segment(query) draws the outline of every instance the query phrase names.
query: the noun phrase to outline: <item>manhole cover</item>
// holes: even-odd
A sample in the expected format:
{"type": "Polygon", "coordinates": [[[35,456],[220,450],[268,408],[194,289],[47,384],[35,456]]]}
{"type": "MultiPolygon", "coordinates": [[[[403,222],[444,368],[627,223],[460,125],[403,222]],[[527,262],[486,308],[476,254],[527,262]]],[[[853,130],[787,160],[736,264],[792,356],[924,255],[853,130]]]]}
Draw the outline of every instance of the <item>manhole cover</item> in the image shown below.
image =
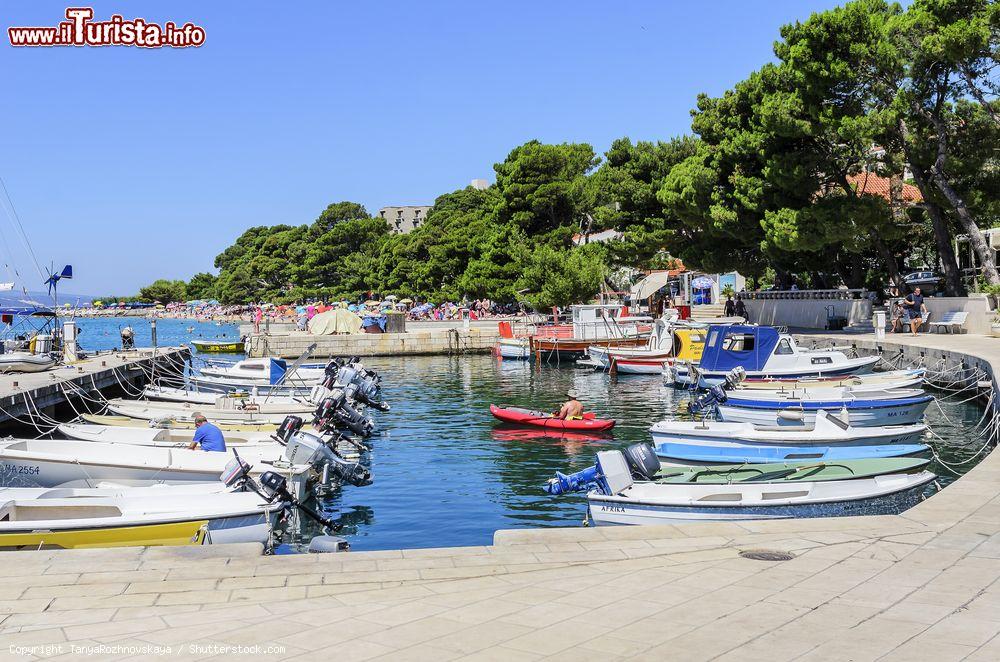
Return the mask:
{"type": "Polygon", "coordinates": [[[793,554],[787,552],[771,550],[746,550],[740,552],[739,555],[744,558],[763,561],[787,561],[795,558],[793,554]]]}

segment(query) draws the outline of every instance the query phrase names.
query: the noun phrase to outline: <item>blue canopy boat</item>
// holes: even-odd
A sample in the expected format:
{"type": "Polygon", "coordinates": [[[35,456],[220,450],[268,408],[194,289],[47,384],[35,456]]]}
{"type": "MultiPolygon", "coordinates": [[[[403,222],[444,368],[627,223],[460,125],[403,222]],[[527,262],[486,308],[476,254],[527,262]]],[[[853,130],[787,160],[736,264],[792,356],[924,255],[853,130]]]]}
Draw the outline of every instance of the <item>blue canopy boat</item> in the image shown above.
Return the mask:
{"type": "Polygon", "coordinates": [[[727,374],[736,367],[743,368],[748,378],[792,379],[857,374],[870,372],[879,357],[848,358],[843,352],[835,350],[807,350],[799,347],[789,334],[779,332],[775,327],[732,324],[728,325],[713,325],[709,331],[701,358],[697,366],[676,363],[672,369],[675,384],[682,386],[695,385],[704,388],[723,383],[727,374]]]}

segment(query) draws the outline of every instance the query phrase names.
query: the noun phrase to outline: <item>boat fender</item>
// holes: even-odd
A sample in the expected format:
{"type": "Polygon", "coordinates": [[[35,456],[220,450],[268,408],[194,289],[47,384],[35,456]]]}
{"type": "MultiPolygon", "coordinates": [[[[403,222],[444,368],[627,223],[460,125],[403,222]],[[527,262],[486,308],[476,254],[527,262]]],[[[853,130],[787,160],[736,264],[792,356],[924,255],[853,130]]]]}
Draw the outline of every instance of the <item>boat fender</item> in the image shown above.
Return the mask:
{"type": "Polygon", "coordinates": [[[804,420],[804,415],[802,411],[798,409],[786,409],[778,411],[777,416],[778,420],[801,422],[804,420]]]}
{"type": "Polygon", "coordinates": [[[308,553],[336,553],[349,551],[350,547],[349,542],[344,538],[336,536],[322,535],[312,538],[308,546],[308,553]]]}

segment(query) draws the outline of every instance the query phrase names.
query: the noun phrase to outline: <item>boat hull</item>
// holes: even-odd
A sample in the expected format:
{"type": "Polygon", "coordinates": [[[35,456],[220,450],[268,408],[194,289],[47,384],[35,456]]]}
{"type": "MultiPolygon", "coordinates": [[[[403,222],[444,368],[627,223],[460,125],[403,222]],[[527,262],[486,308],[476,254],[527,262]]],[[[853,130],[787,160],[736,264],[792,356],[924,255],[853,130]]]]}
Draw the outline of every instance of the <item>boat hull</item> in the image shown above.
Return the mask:
{"type": "Polygon", "coordinates": [[[890,426],[894,425],[915,424],[922,422],[924,413],[933,398],[929,396],[902,402],[886,401],[871,401],[870,405],[862,406],[846,401],[842,403],[822,402],[807,404],[800,407],[790,403],[777,403],[773,406],[749,406],[725,404],[716,406],[719,416],[722,421],[743,422],[771,426],[790,426],[815,424],[816,414],[818,410],[827,410],[844,420],[846,411],[846,420],[850,426],[857,427],[890,426]]]}
{"type": "Polygon", "coordinates": [[[211,341],[195,340],[191,343],[199,352],[208,353],[242,353],[244,350],[244,344],[239,341],[211,341]]]}
{"type": "MultiPolygon", "coordinates": [[[[852,375],[863,375],[871,372],[880,357],[865,357],[857,359],[850,359],[844,364],[831,364],[826,368],[817,365],[806,369],[797,368],[784,370],[776,369],[757,371],[746,371],[746,379],[773,380],[779,379],[788,380],[816,379],[827,377],[842,377],[852,375]]],[[[729,371],[698,371],[698,388],[707,388],[724,383],[729,371]]],[[[672,367],[673,383],[678,386],[691,386],[691,374],[686,366],[678,364],[672,367]]]]}
{"type": "Polygon", "coordinates": [[[811,504],[731,506],[653,505],[590,497],[589,512],[590,521],[596,525],[637,525],[680,524],[709,521],[738,521],[772,519],[809,518],[853,516],[869,516],[901,513],[923,501],[923,487],[935,477],[932,475],[924,482],[899,492],[867,498],[811,504]]]}
{"type": "Polygon", "coordinates": [[[702,443],[703,444],[664,442],[655,445],[655,452],[663,465],[690,466],[727,464],[757,464],[793,461],[831,461],[855,459],[904,457],[928,452],[929,448],[923,444],[885,444],[826,446],[814,445],[804,446],[742,443],[738,444],[702,443]]]}

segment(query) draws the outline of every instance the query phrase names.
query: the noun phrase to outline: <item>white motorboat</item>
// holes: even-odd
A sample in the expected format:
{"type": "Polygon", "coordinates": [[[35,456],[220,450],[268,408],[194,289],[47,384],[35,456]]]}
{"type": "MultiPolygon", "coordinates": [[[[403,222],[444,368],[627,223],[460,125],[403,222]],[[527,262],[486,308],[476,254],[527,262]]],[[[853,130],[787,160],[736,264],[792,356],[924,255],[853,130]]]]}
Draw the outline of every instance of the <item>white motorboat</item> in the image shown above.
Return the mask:
{"type": "Polygon", "coordinates": [[[793,388],[781,390],[745,390],[735,389],[727,391],[727,402],[738,403],[742,401],[760,401],[788,403],[807,403],[815,401],[868,400],[881,400],[922,397],[926,395],[924,389],[885,389],[878,387],[863,386],[861,387],[845,387],[793,388]]]}
{"type": "Polygon", "coordinates": [[[99,489],[0,489],[0,549],[86,548],[91,547],[164,545],[188,545],[251,542],[266,544],[270,541],[274,525],[285,509],[281,504],[274,504],[254,492],[229,491],[218,481],[214,484],[195,484],[197,488],[163,485],[151,488],[99,489]]]}
{"type": "MultiPolygon", "coordinates": [[[[588,493],[589,519],[596,524],[667,524],[697,521],[733,521],[790,518],[897,514],[915,505],[923,498],[923,488],[937,477],[931,472],[892,474],[849,480],[808,482],[804,481],[719,484],[692,484],[660,483],[649,480],[636,481],[632,476],[636,468],[630,465],[620,451],[602,451],[597,454],[596,477],[597,488],[588,493]]],[[[659,466],[655,463],[655,467],[646,474],[648,479],[654,478],[659,466]]]]}
{"type": "MultiPolygon", "coordinates": [[[[159,386],[148,386],[143,389],[141,397],[148,400],[171,402],[181,402],[214,406],[221,395],[217,392],[159,386]]],[[[229,393],[228,397],[236,401],[240,401],[249,405],[308,405],[319,400],[291,395],[254,395],[247,390],[229,393]]],[[[313,390],[320,391],[324,396],[330,392],[317,385],[313,390]]]]}
{"type": "MultiPolygon", "coordinates": [[[[159,483],[216,482],[233,455],[229,453],[73,440],[47,440],[9,439],[0,442],[0,461],[6,486],[59,487],[92,487],[108,482],[129,486],[139,486],[159,483]]],[[[312,467],[308,464],[293,464],[288,461],[282,445],[260,445],[239,448],[240,457],[252,466],[252,473],[259,474],[265,471],[276,471],[292,478],[306,478],[312,467]]]]}
{"type": "Polygon", "coordinates": [[[11,352],[0,354],[0,373],[32,373],[45,371],[50,369],[56,365],[57,360],[52,354],[34,354],[27,352],[11,352]]]}
{"type": "Polygon", "coordinates": [[[247,423],[281,423],[288,414],[310,414],[316,407],[310,404],[294,405],[247,405],[238,399],[224,398],[214,407],[191,403],[126,400],[118,398],[107,401],[107,409],[115,414],[148,420],[171,419],[191,419],[195,413],[201,413],[211,421],[247,423]]]}
{"type": "Polygon", "coordinates": [[[587,352],[589,358],[610,369],[612,358],[620,363],[629,361],[650,362],[660,361],[661,371],[664,361],[673,358],[689,361],[697,361],[700,357],[708,325],[703,323],[677,320],[676,310],[657,319],[645,347],[618,347],[595,344],[588,347],[587,352]]]}
{"type": "Polygon", "coordinates": [[[796,398],[755,398],[752,394],[747,397],[728,397],[717,405],[718,417],[724,421],[754,423],[760,425],[790,425],[815,424],[817,413],[822,410],[837,412],[838,416],[852,426],[865,427],[919,423],[923,420],[924,412],[934,398],[920,391],[912,391],[897,397],[882,397],[868,398],[863,395],[840,398],[818,399],[796,398]]]}
{"type": "Polygon", "coordinates": [[[316,387],[316,384],[285,383],[272,385],[251,383],[237,379],[233,380],[222,377],[216,377],[200,375],[189,375],[188,382],[200,392],[212,392],[226,394],[235,392],[248,393],[253,397],[264,397],[275,396],[309,398],[316,387]]]}
{"type": "Polygon", "coordinates": [[[529,339],[526,337],[517,337],[515,338],[500,338],[495,348],[495,353],[503,359],[525,360],[530,359],[529,339]]]}
{"type": "Polygon", "coordinates": [[[924,383],[925,369],[912,369],[843,376],[808,378],[781,379],[773,378],[744,378],[733,390],[762,391],[788,391],[800,388],[812,389],[821,388],[846,388],[853,390],[882,389],[886,390],[916,388],[924,383]]]}
{"type": "Polygon", "coordinates": [[[679,361],[670,367],[673,381],[678,386],[696,385],[702,389],[723,383],[727,375],[735,368],[743,368],[748,378],[767,378],[796,379],[851,375],[870,372],[880,358],[876,356],[850,358],[840,350],[807,350],[799,347],[793,337],[772,327],[733,324],[710,326],[703,353],[697,366],[679,361]]]}
{"type": "Polygon", "coordinates": [[[852,427],[837,417],[823,410],[816,413],[812,424],[799,423],[780,426],[755,424],[750,422],[706,421],[662,421],[653,425],[650,430],[654,443],[673,443],[696,444],[710,442],[714,448],[722,445],[736,448],[745,443],[804,446],[899,444],[915,443],[926,432],[928,425],[921,423],[867,427],[852,427]]]}
{"type": "MultiPolygon", "coordinates": [[[[190,444],[193,436],[193,430],[182,430],[144,427],[136,428],[98,425],[82,423],[64,423],[57,426],[57,431],[68,439],[86,441],[147,446],[156,446],[172,448],[185,448],[190,444]]],[[[261,444],[277,446],[273,433],[258,432],[224,431],[225,445],[240,448],[261,444]]]]}
{"type": "Polygon", "coordinates": [[[221,378],[232,383],[239,383],[264,386],[285,383],[289,383],[301,385],[312,385],[323,379],[325,375],[325,367],[312,367],[300,366],[291,370],[285,360],[276,358],[252,358],[242,360],[230,365],[209,364],[203,367],[200,372],[202,376],[215,377],[221,378]]]}

